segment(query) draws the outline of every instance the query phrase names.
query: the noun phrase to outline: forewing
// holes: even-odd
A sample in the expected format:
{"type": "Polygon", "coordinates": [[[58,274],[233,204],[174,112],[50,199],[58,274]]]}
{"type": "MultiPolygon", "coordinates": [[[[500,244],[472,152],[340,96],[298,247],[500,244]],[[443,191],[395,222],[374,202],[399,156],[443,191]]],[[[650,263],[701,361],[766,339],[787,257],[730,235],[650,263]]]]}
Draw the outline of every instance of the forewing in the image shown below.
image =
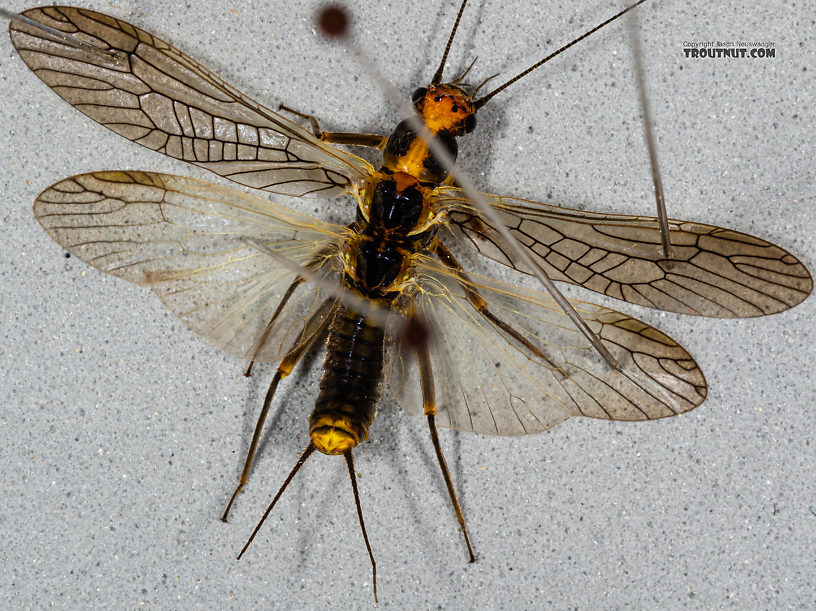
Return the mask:
{"type": "Polygon", "coordinates": [[[289,210],[240,191],[189,178],[153,173],[129,172],[106,172],[74,176],[47,188],[34,203],[35,216],[53,239],[75,256],[98,269],[152,289],[164,303],[186,325],[216,345],[241,358],[261,361],[278,360],[325,300],[318,287],[300,282],[284,304],[284,297],[298,275],[246,242],[249,238],[300,265],[307,266],[339,284],[342,267],[340,248],[347,230],[289,210]]]}
{"type": "MultiPolygon", "coordinates": [[[[575,284],[618,299],[667,311],[720,318],[761,316],[783,311],[801,302],[811,293],[813,282],[807,268],[795,257],[780,247],[759,238],[719,227],[693,222],[669,220],[670,236],[675,259],[668,261],[662,257],[660,231],[656,218],[584,212],[515,198],[484,195],[514,236],[553,279],[575,284]]],[[[460,189],[442,187],[435,204],[440,211],[448,211],[451,229],[485,256],[526,273],[530,271],[514,254],[504,239],[460,189]]]]}
{"type": "Polygon", "coordinates": [[[27,10],[23,15],[113,54],[98,53],[64,42],[32,26],[13,20],[10,26],[11,39],[27,66],[61,97],[89,117],[130,140],[174,158],[188,161],[243,185],[287,195],[335,196],[343,193],[350,182],[368,175],[372,168],[365,160],[321,142],[300,126],[243,95],[184,53],[127,22],[90,10],[65,7],[50,7],[27,10]]]}
{"type": "MultiPolygon", "coordinates": [[[[620,370],[613,370],[593,349],[558,306],[543,294],[471,275],[471,282],[464,285],[446,268],[426,258],[415,266],[413,283],[406,287],[401,310],[418,315],[429,330],[432,367],[439,412],[437,424],[458,430],[501,435],[524,435],[546,430],[573,415],[624,421],[650,420],[679,414],[693,409],[705,399],[707,388],[703,374],[687,351],[666,335],[640,321],[609,309],[576,300],[571,303],[620,363],[620,370]],[[492,322],[470,304],[465,286],[480,293],[490,311],[507,326],[492,322]]],[[[386,371],[389,384],[404,407],[413,414],[423,410],[414,351],[399,335],[391,335],[386,371]]]]}

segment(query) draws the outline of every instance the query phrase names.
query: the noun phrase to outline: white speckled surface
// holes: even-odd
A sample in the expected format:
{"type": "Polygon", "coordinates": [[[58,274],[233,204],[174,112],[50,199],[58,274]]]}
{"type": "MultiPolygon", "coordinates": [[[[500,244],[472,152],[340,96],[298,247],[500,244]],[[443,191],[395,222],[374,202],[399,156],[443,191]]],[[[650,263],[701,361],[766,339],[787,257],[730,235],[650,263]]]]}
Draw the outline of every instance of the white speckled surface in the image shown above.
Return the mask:
{"type": "MultiPolygon", "coordinates": [[[[210,175],[127,142],[74,111],[28,71],[5,35],[0,42],[0,120],[5,146],[0,205],[4,240],[0,246],[0,394],[4,399],[0,425],[0,538],[3,542],[0,597],[4,607],[25,608],[300,608],[371,607],[370,572],[342,462],[320,455],[305,467],[242,562],[234,557],[307,440],[306,420],[316,393],[316,371],[294,376],[280,390],[261,457],[228,526],[216,520],[234,484],[273,366],[260,366],[252,380],[241,377],[243,364],[205,343],[167,313],[149,291],[101,274],[65,254],[37,225],[30,208],[39,191],[71,174],[106,169],[145,169],[214,179],[210,175]]],[[[681,341],[700,362],[710,387],[707,403],[683,417],[642,425],[573,420],[543,435],[514,439],[442,433],[480,561],[469,566],[422,421],[410,418],[385,399],[369,442],[356,453],[368,530],[378,560],[381,608],[812,608],[816,603],[813,584],[816,496],[814,480],[814,302],[812,298],[788,313],[755,320],[703,320],[636,309],[638,315],[681,341]]],[[[774,2],[763,8],[740,2],[649,2],[640,13],[670,216],[719,224],[773,240],[816,269],[814,145],[814,44],[809,35],[812,17],[774,2]],[[778,57],[764,60],[694,60],[683,58],[682,42],[703,39],[771,40],[778,57]]],[[[462,164],[484,190],[590,209],[645,213],[651,210],[650,179],[633,90],[626,28],[613,25],[486,106],[475,134],[460,143],[462,164]]],[[[119,0],[115,5],[91,0],[84,5],[129,21],[174,44],[253,97],[275,107],[281,101],[318,115],[326,129],[386,132],[399,119],[348,54],[320,40],[311,29],[313,7],[275,1],[232,3],[119,0]]],[[[558,4],[506,0],[476,2],[467,13],[452,58],[454,72],[479,55],[475,75],[510,74],[612,14],[622,3],[597,0],[558,4]]],[[[445,1],[413,5],[353,0],[359,40],[406,95],[430,78],[456,9],[445,1]]],[[[306,212],[321,213],[321,201],[291,202],[306,212]]],[[[30,5],[14,0],[7,8],[20,11],[30,5]]]]}

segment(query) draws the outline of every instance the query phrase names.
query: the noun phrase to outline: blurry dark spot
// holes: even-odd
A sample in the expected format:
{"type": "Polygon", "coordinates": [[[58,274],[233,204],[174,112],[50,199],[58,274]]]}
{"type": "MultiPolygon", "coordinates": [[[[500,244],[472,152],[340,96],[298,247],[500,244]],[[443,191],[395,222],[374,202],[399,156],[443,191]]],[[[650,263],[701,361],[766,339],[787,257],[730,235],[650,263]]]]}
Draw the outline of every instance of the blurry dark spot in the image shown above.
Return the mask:
{"type": "Polygon", "coordinates": [[[331,4],[323,8],[318,15],[318,25],[323,34],[329,37],[340,37],[346,35],[349,23],[349,17],[347,12],[344,7],[338,4],[331,4]]]}
{"type": "Polygon", "coordinates": [[[408,320],[403,331],[403,340],[406,347],[415,351],[423,349],[428,345],[430,333],[428,327],[421,321],[415,317],[408,318],[408,320]]]}

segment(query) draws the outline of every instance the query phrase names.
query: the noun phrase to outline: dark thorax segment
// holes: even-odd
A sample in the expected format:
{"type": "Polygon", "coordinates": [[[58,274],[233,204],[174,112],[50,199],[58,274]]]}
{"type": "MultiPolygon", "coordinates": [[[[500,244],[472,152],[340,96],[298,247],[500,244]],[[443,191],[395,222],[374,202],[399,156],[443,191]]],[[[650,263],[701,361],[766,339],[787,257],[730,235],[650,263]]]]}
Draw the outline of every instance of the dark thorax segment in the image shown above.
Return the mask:
{"type": "Polygon", "coordinates": [[[402,237],[414,229],[419,222],[423,211],[423,195],[419,186],[408,181],[403,181],[400,185],[400,176],[396,176],[380,182],[374,188],[371,201],[368,224],[371,234],[386,239],[392,235],[398,238],[402,237]]]}
{"type": "Polygon", "coordinates": [[[422,230],[429,218],[428,200],[426,190],[413,176],[401,172],[393,174],[384,170],[370,187],[353,226],[356,236],[349,246],[347,259],[350,263],[347,273],[349,284],[363,295],[371,298],[388,300],[389,293],[398,290],[395,284],[410,264],[411,255],[427,247],[436,228],[422,230]]]}

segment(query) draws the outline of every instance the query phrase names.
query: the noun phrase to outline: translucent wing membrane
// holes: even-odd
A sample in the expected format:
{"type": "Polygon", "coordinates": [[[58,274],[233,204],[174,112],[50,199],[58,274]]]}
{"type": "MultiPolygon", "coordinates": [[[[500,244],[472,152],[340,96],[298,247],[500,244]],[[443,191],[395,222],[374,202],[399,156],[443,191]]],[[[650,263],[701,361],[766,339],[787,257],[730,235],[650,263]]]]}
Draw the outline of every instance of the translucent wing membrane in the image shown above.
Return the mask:
{"type": "MultiPolygon", "coordinates": [[[[484,195],[519,242],[527,247],[553,279],[580,285],[593,291],[633,303],[679,313],[723,318],[760,316],[783,311],[798,304],[810,294],[813,284],[809,271],[798,259],[783,249],[757,237],[701,223],[669,220],[670,236],[675,259],[669,262],[662,257],[659,225],[655,218],[579,211],[515,198],[484,195]]],[[[505,241],[460,189],[442,187],[437,198],[437,209],[449,211],[450,227],[485,256],[526,273],[524,265],[515,259],[505,241]]]]}
{"type": "Polygon", "coordinates": [[[129,23],[89,10],[64,7],[51,7],[27,10],[23,15],[109,52],[96,53],[60,40],[31,26],[12,20],[10,27],[11,39],[26,64],[56,93],[87,116],[123,136],[146,147],[202,167],[241,184],[282,194],[333,196],[343,193],[350,181],[367,176],[372,169],[366,161],[321,142],[302,127],[243,95],[192,59],[170,45],[129,23]]]}
{"type": "Polygon", "coordinates": [[[38,220],[56,242],[93,267],[141,285],[148,285],[169,309],[189,327],[214,344],[241,358],[265,361],[278,360],[325,300],[318,288],[303,282],[292,288],[297,274],[246,242],[247,237],[339,283],[343,265],[340,249],[348,230],[294,212],[242,192],[193,179],[154,173],[128,172],[105,172],[74,176],[50,187],[37,198],[33,209],[38,220]]]}
{"type": "MultiPolygon", "coordinates": [[[[439,412],[437,424],[458,430],[501,435],[524,435],[546,430],[572,416],[631,421],[656,419],[689,411],[704,401],[707,390],[704,376],[691,356],[671,338],[642,322],[612,310],[576,300],[572,304],[621,364],[621,371],[612,370],[592,348],[557,305],[545,295],[473,275],[465,282],[445,267],[425,256],[416,266],[414,279],[407,288],[403,309],[416,312],[431,330],[431,354],[439,412]],[[468,290],[477,290],[498,322],[492,321],[474,308],[468,298],[468,290]]],[[[395,337],[391,342],[386,371],[391,388],[408,411],[415,414],[422,405],[413,353],[395,337]]]]}

